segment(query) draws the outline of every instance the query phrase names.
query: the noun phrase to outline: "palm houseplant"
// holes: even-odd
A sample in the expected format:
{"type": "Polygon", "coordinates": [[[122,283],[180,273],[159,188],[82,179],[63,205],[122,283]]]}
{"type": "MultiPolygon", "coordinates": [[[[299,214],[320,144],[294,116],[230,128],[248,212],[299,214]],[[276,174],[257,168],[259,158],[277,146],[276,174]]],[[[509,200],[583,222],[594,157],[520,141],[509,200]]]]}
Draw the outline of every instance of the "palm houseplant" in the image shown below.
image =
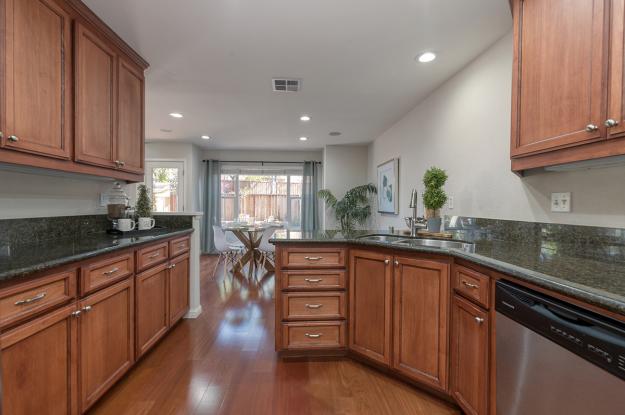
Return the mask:
{"type": "Polygon", "coordinates": [[[432,167],[426,171],[423,177],[423,182],[425,187],[425,191],[423,195],[423,202],[426,210],[427,226],[428,231],[433,232],[440,232],[442,221],[440,215],[440,210],[444,205],[448,198],[443,188],[444,185],[448,178],[447,172],[437,167],[432,167]]]}
{"type": "Polygon", "coordinates": [[[329,208],[333,209],[337,220],[340,224],[341,230],[344,234],[354,231],[357,224],[364,225],[371,214],[371,204],[372,198],[377,192],[377,187],[369,182],[369,184],[358,186],[348,190],[342,199],[338,200],[334,194],[330,190],[326,189],[319,190],[318,197],[324,200],[329,208]]]}

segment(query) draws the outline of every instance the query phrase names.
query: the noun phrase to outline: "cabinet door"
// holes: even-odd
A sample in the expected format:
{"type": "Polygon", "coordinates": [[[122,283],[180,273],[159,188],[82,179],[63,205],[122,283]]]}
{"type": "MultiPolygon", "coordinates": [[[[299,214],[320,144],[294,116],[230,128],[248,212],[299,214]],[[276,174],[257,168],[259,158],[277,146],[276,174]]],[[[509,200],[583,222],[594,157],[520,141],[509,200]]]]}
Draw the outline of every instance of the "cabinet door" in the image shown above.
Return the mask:
{"type": "Polygon", "coordinates": [[[391,349],[391,319],[392,273],[391,256],[368,251],[352,250],[350,256],[349,307],[349,349],[380,363],[386,365],[390,365],[391,349]]]}
{"type": "Polygon", "coordinates": [[[189,308],[189,255],[187,254],[171,261],[171,268],[169,271],[169,322],[170,326],[174,324],[188,312],[189,308]]]}
{"type": "Polygon", "coordinates": [[[450,266],[448,262],[397,257],[395,262],[394,285],[394,311],[393,342],[394,346],[393,365],[395,369],[408,377],[441,390],[447,390],[448,338],[448,322],[450,266]]]}
{"type": "Polygon", "coordinates": [[[71,113],[71,19],[70,15],[53,0],[5,0],[4,4],[5,32],[5,42],[4,89],[5,107],[3,132],[4,138],[2,142],[4,147],[65,159],[70,157],[72,136],[71,113]]]}
{"type": "Polygon", "coordinates": [[[76,384],[76,354],[77,340],[76,319],[71,315],[76,309],[76,305],[63,308],[5,333],[0,336],[2,377],[2,407],[0,412],[4,414],[36,414],[65,415],[77,413],[76,384]]]}
{"type": "Polygon", "coordinates": [[[477,306],[456,295],[453,299],[452,312],[451,351],[450,355],[451,363],[451,391],[456,400],[466,413],[470,415],[487,415],[489,391],[488,383],[489,375],[489,324],[488,313],[477,306]]]}
{"type": "Polygon", "coordinates": [[[117,139],[117,155],[116,160],[120,160],[120,169],[135,173],[143,173],[144,155],[144,76],[141,70],[120,57],[118,67],[118,74],[117,139]]]}
{"type": "Polygon", "coordinates": [[[140,274],[136,278],[136,354],[137,358],[149,350],[166,332],[168,328],[168,300],[167,296],[168,284],[168,273],[167,264],[162,264],[140,274]]]}
{"type": "Polygon", "coordinates": [[[134,296],[132,279],[128,279],[122,282],[98,292],[84,299],[80,304],[81,313],[79,317],[80,367],[81,411],[85,411],[117,381],[131,366],[134,361],[134,296]]]}
{"type": "Polygon", "coordinates": [[[570,1],[566,0],[514,0],[514,55],[511,152],[512,157],[555,149],[605,138],[606,94],[607,56],[608,32],[605,18],[609,10],[608,0],[570,1]]]}
{"type": "Polygon", "coordinates": [[[112,48],[95,34],[82,25],[77,23],[75,33],[75,47],[76,51],[75,66],[75,155],[76,161],[107,167],[116,167],[115,160],[116,150],[115,143],[116,79],[116,55],[112,48]]]}
{"type": "Polygon", "coordinates": [[[610,64],[608,106],[608,127],[608,138],[613,138],[625,135],[625,0],[612,0],[611,22],[610,29],[610,64]]]}

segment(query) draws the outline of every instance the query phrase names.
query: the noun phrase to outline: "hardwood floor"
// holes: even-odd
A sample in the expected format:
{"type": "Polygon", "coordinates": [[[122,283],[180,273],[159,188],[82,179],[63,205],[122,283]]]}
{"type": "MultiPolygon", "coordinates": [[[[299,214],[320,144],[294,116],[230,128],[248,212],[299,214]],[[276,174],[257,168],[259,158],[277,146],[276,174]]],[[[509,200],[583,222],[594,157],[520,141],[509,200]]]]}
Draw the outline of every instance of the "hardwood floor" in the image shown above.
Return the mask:
{"type": "Polygon", "coordinates": [[[203,312],[197,320],[184,320],[137,364],[135,368],[95,405],[89,414],[253,414],[257,415],[276,414],[316,415],[321,414],[383,414],[438,415],[461,414],[456,408],[400,381],[388,377],[373,369],[349,359],[327,359],[284,361],[277,358],[273,348],[274,330],[273,298],[274,278],[270,273],[252,284],[242,277],[226,276],[221,265],[214,274],[216,257],[206,256],[202,257],[201,295],[203,312]]]}

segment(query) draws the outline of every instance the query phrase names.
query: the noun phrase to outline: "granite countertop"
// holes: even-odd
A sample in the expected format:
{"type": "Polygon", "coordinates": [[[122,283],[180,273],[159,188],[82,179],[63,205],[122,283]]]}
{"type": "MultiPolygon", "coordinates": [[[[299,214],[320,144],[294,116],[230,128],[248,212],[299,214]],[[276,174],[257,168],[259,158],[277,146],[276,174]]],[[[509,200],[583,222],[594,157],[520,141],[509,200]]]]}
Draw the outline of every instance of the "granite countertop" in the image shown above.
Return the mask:
{"type": "Polygon", "coordinates": [[[465,259],[517,278],[620,314],[625,315],[625,244],[618,239],[594,241],[590,246],[576,243],[576,239],[562,240],[551,238],[547,232],[538,232],[538,236],[525,238],[512,234],[509,240],[502,234],[493,235],[490,231],[480,230],[451,231],[453,239],[475,243],[475,252],[469,252],[458,249],[448,249],[418,246],[403,246],[382,242],[367,241],[359,238],[366,235],[390,233],[375,231],[359,231],[346,235],[336,231],[308,233],[280,231],[275,234],[271,242],[276,244],[289,243],[347,243],[355,245],[390,248],[409,251],[447,254],[459,258],[465,259]]]}
{"type": "Polygon", "coordinates": [[[57,239],[51,239],[34,243],[0,243],[0,283],[28,275],[34,272],[44,270],[69,263],[83,260],[118,250],[177,236],[191,233],[193,228],[177,228],[155,229],[148,231],[133,231],[119,237],[102,232],[71,238],[66,237],[57,239]]]}

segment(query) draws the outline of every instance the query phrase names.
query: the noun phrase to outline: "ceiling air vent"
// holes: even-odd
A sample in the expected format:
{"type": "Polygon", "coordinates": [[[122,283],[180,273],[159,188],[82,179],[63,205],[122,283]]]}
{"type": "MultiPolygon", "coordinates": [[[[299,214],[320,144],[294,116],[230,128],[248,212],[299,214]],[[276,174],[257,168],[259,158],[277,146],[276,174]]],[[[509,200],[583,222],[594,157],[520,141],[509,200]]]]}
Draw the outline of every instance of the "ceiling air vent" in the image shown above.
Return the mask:
{"type": "Polygon", "coordinates": [[[273,90],[275,92],[296,92],[300,91],[301,87],[301,79],[285,78],[272,78],[273,90]]]}

